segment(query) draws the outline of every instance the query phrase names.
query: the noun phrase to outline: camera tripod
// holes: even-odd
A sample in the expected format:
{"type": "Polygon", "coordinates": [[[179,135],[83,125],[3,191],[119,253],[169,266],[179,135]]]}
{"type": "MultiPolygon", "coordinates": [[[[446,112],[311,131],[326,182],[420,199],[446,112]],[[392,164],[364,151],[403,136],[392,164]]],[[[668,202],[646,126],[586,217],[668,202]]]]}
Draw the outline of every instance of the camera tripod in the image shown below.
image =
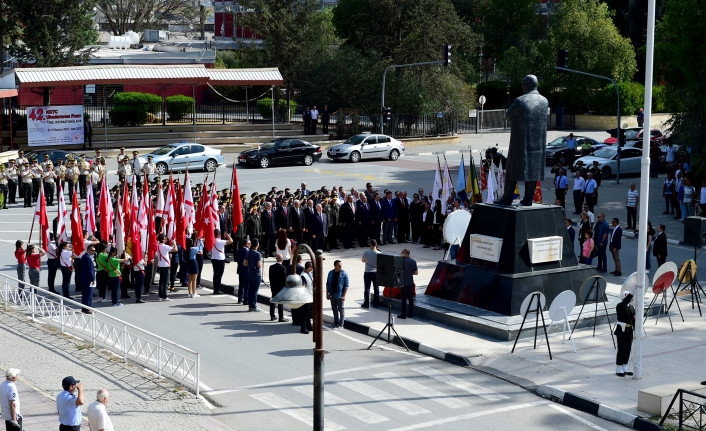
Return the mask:
{"type": "MultiPolygon", "coordinates": [[[[387,331],[387,340],[388,344],[393,340],[391,337],[391,332],[394,332],[395,337],[399,340],[400,344],[408,351],[410,350],[403,340],[396,331],[394,327],[394,319],[392,315],[391,303],[392,295],[392,288],[390,290],[390,295],[387,299],[388,305],[388,321],[384,328],[380,332],[373,341],[367,349],[368,350],[373,347],[376,341],[387,331]]],[[[404,288],[401,278],[401,270],[397,269],[394,282],[392,287],[398,287],[404,288]]],[[[383,291],[384,294],[384,288],[383,291]]]]}
{"type": "MultiPolygon", "coordinates": [[[[693,310],[695,302],[697,306],[701,317],[702,315],[702,311],[700,306],[702,294],[706,299],[706,292],[700,284],[697,278],[697,271],[691,272],[689,267],[682,278],[686,279],[688,274],[689,281],[681,280],[669,305],[666,310],[668,311],[676,299],[679,292],[689,289],[691,294],[692,308],[693,310]]],[[[697,251],[697,246],[694,246],[694,265],[696,265],[697,251]]],[[[684,265],[689,264],[688,260],[684,265]]]]}

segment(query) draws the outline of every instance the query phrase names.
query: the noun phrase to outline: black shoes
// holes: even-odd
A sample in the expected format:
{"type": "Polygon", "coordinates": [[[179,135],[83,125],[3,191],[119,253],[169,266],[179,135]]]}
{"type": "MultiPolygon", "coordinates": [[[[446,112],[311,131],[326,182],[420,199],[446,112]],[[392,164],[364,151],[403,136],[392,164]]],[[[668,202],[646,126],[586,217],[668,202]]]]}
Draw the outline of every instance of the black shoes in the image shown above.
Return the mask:
{"type": "Polygon", "coordinates": [[[287,319],[283,317],[282,317],[277,320],[280,322],[289,322],[289,319],[287,319]]]}
{"type": "Polygon", "coordinates": [[[404,315],[398,315],[398,318],[401,319],[405,319],[408,318],[404,315]]]}
{"type": "Polygon", "coordinates": [[[141,303],[139,304],[146,303],[146,301],[139,299],[138,300],[137,298],[136,303],[141,303]]]}
{"type": "Polygon", "coordinates": [[[365,303],[361,305],[361,309],[362,308],[368,309],[369,308],[369,304],[367,303],[365,303]]]}
{"type": "Polygon", "coordinates": [[[309,331],[305,328],[301,328],[300,331],[300,333],[305,334],[309,334],[309,331]]]}

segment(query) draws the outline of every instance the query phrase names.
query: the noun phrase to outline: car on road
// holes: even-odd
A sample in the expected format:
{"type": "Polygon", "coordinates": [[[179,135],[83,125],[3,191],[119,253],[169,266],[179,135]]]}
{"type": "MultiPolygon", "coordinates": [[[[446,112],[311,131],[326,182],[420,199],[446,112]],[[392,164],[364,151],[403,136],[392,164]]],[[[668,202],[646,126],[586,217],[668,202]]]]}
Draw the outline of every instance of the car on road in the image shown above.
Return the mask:
{"type": "Polygon", "coordinates": [[[569,163],[581,155],[581,147],[587,140],[591,145],[593,151],[606,146],[591,138],[583,136],[574,136],[574,138],[577,142],[577,147],[573,155],[567,147],[567,142],[569,135],[557,138],[547,144],[546,153],[546,165],[554,165],[560,162],[564,164],[569,163]]]}
{"type": "Polygon", "coordinates": [[[156,174],[163,175],[171,171],[179,171],[188,169],[193,170],[204,170],[208,172],[212,172],[219,166],[224,165],[224,158],[221,150],[216,149],[196,143],[184,142],[166,145],[144,155],[139,156],[140,163],[144,165],[148,161],[147,156],[153,156],[153,162],[156,166],[156,174]]]}
{"type": "MultiPolygon", "coordinates": [[[[577,159],[572,168],[573,172],[577,169],[577,165],[579,161],[583,162],[584,166],[592,166],[594,161],[598,161],[598,166],[601,171],[603,178],[608,178],[617,172],[618,167],[617,154],[617,146],[601,148],[590,155],[577,159]]],[[[635,148],[626,147],[621,149],[620,166],[620,174],[631,174],[640,173],[641,165],[642,150],[635,148]]]]}
{"type": "Polygon", "coordinates": [[[238,157],[239,164],[264,168],[276,165],[280,165],[302,163],[306,166],[310,166],[321,159],[322,155],[321,147],[300,139],[283,137],[271,139],[262,144],[256,149],[247,150],[240,153],[238,157]]]}
{"type": "MultiPolygon", "coordinates": [[[[637,127],[633,127],[631,128],[626,128],[625,131],[626,142],[633,140],[642,140],[643,136],[643,128],[637,127]]],[[[665,136],[660,129],[651,129],[650,135],[650,140],[657,143],[658,145],[662,145],[664,142],[665,136]]],[[[604,144],[609,145],[615,145],[617,141],[616,137],[612,136],[604,140],[604,144]]],[[[608,133],[615,134],[615,129],[610,129],[612,130],[607,130],[608,133]]]]}
{"type": "MultiPolygon", "coordinates": [[[[54,149],[56,150],[32,150],[24,152],[24,157],[30,160],[36,158],[40,164],[44,159],[44,154],[48,154],[52,164],[56,166],[59,159],[63,160],[65,165],[68,157],[72,155],[78,163],[80,156],[75,153],[62,150],[54,149]]],[[[86,157],[87,160],[92,158],[93,154],[87,154],[86,157]]]]}
{"type": "Polygon", "coordinates": [[[328,149],[327,154],[328,158],[334,161],[345,160],[356,163],[364,159],[371,159],[378,158],[387,159],[395,161],[404,153],[405,147],[403,142],[386,135],[364,133],[353,136],[342,143],[333,146],[328,149]]]}

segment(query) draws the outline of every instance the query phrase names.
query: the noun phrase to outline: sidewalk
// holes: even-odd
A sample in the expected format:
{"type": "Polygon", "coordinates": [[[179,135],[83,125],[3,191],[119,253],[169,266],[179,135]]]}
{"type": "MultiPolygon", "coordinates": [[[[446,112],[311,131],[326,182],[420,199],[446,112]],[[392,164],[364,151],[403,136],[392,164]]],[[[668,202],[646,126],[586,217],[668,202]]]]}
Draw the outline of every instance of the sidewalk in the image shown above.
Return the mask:
{"type": "Polygon", "coordinates": [[[21,372],[17,385],[21,402],[21,412],[24,417],[23,427],[30,431],[53,431],[59,428],[55,398],[61,390],[61,379],[70,374],[85,385],[85,404],[82,408],[84,429],[89,429],[85,417],[87,405],[94,401],[97,389],[106,388],[110,390],[110,400],[107,409],[115,428],[121,430],[183,430],[234,431],[229,427],[213,418],[206,404],[196,399],[192,393],[184,391],[168,380],[160,379],[137,366],[123,362],[70,336],[61,336],[55,329],[29,321],[23,313],[2,311],[0,315],[0,344],[3,348],[0,358],[0,369],[19,368],[21,372]]]}
{"type": "MultiPolygon", "coordinates": [[[[648,335],[644,338],[642,380],[615,376],[615,351],[609,329],[606,325],[598,326],[594,338],[592,328],[577,330],[574,336],[577,353],[573,353],[570,341],[561,343],[561,334],[552,335],[549,339],[553,357],[551,361],[544,341],[533,351],[531,338],[519,341],[515,353],[511,354],[513,342],[502,342],[469,332],[464,332],[431,322],[417,319],[395,320],[395,326],[400,336],[417,341],[431,351],[438,349],[468,358],[473,367],[531,389],[541,385],[551,385],[636,415],[647,416],[637,410],[637,393],[639,389],[670,383],[684,382],[685,388],[697,387],[703,376],[700,361],[694,360],[706,355],[706,343],[696,331],[703,326],[697,310],[691,310],[688,295],[679,300],[686,323],[682,322],[674,306],[672,316],[675,332],[671,332],[667,317],[662,315],[656,327],[654,318],[649,318],[645,326],[648,335]]],[[[360,260],[363,248],[325,253],[324,276],[332,269],[334,259],[341,259],[351,281],[346,303],[346,320],[380,330],[387,324],[387,308],[372,309],[360,309],[363,296],[362,274],[364,265],[360,260]]],[[[430,280],[442,251],[434,251],[409,244],[419,268],[418,283],[430,280]]],[[[237,286],[236,263],[229,263],[226,267],[223,283],[237,286]]],[[[623,279],[608,275],[608,292],[618,294],[623,279]]],[[[202,272],[205,285],[210,285],[212,266],[207,260],[202,272]]],[[[383,247],[383,252],[399,252],[404,246],[397,244],[383,247]]],[[[264,278],[268,279],[268,269],[273,259],[264,261],[264,278]]],[[[329,301],[324,301],[324,315],[331,317],[329,301]]],[[[260,290],[261,295],[270,296],[269,289],[264,285],[260,290]]],[[[423,294],[426,286],[417,286],[417,295],[423,294]]],[[[648,293],[645,299],[647,305],[651,299],[652,294],[648,293]]],[[[545,313],[548,326],[550,321],[545,313]]]]}

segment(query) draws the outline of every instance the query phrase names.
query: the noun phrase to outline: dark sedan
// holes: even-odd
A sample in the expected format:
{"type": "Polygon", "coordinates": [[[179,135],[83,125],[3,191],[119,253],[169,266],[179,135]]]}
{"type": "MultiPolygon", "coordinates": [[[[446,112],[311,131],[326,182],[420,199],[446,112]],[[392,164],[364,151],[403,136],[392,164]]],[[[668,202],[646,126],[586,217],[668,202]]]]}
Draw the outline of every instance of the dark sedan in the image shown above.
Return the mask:
{"type": "MultiPolygon", "coordinates": [[[[44,159],[44,154],[48,154],[52,164],[56,166],[59,159],[63,159],[65,165],[67,158],[71,153],[77,162],[78,162],[80,158],[76,153],[69,152],[62,150],[32,150],[24,152],[24,157],[30,160],[36,158],[41,163],[44,159]]],[[[88,159],[92,158],[94,154],[87,154],[86,157],[88,159]]]]}
{"type": "Polygon", "coordinates": [[[267,141],[258,148],[241,152],[238,158],[238,163],[250,166],[258,166],[262,168],[267,168],[273,165],[279,165],[299,163],[309,166],[321,159],[322,155],[321,147],[299,139],[291,138],[276,138],[267,141]]]}
{"type": "Polygon", "coordinates": [[[574,139],[576,140],[577,144],[576,150],[573,152],[567,148],[567,144],[568,136],[564,136],[556,139],[547,144],[546,153],[546,165],[554,165],[560,162],[566,165],[572,163],[577,158],[581,156],[581,149],[583,144],[587,142],[591,145],[591,152],[606,146],[591,138],[583,136],[575,136],[574,139]]]}

